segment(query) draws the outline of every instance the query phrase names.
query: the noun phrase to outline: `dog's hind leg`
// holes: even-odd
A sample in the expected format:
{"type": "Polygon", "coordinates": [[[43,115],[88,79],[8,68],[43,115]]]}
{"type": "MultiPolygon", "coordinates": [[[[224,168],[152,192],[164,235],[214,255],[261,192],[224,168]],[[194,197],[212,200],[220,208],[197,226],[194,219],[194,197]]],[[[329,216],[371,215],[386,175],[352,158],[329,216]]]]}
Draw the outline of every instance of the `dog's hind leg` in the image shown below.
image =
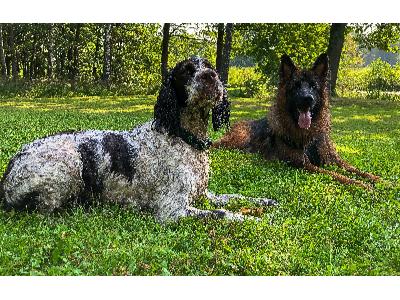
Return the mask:
{"type": "Polygon", "coordinates": [[[218,207],[222,207],[228,204],[231,200],[236,199],[240,199],[245,200],[260,206],[274,206],[278,204],[279,203],[275,200],[267,198],[259,198],[247,197],[237,194],[225,194],[217,195],[210,191],[207,191],[206,196],[210,201],[212,204],[218,207]]]}
{"type": "Polygon", "coordinates": [[[308,162],[313,166],[309,166],[309,168],[315,169],[315,165],[330,165],[334,164],[348,172],[353,173],[362,177],[368,179],[372,181],[377,181],[381,178],[372,174],[365,172],[363,172],[352,166],[341,158],[337,152],[333,144],[328,135],[324,134],[326,135],[322,135],[307,147],[306,152],[308,162]]]}
{"type": "Polygon", "coordinates": [[[372,181],[376,182],[380,180],[380,177],[367,172],[364,172],[359,170],[342,159],[340,158],[339,157],[336,161],[336,164],[347,171],[368,179],[372,181]]]}
{"type": "Polygon", "coordinates": [[[309,171],[312,172],[320,173],[329,175],[341,183],[346,184],[353,184],[364,188],[369,190],[372,188],[371,185],[365,183],[361,181],[350,178],[332,171],[323,169],[312,164],[308,162],[304,164],[304,168],[309,171]]]}
{"type": "Polygon", "coordinates": [[[219,140],[212,144],[212,148],[240,149],[244,151],[248,145],[250,137],[251,127],[251,122],[247,121],[242,121],[233,125],[229,132],[219,140]]]}
{"type": "Polygon", "coordinates": [[[81,175],[82,171],[82,163],[79,154],[75,149],[74,144],[70,141],[61,140],[53,143],[48,143],[38,147],[31,147],[15,156],[10,162],[2,181],[2,186],[4,197],[4,203],[5,207],[11,209],[32,210],[36,209],[44,213],[50,213],[68,203],[75,200],[82,190],[83,184],[81,175]]]}

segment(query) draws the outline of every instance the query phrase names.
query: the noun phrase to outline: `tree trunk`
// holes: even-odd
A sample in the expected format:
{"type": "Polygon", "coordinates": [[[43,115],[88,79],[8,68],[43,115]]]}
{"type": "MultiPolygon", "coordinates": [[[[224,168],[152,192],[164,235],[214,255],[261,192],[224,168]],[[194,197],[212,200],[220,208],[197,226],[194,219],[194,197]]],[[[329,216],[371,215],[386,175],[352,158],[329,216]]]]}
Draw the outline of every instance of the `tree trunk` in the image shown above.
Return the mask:
{"type": "Polygon", "coordinates": [[[22,65],[23,77],[24,79],[28,79],[29,77],[29,63],[28,54],[26,50],[23,50],[22,55],[22,65]]]}
{"type": "MultiPolygon", "coordinates": [[[[61,44],[55,49],[57,49],[56,62],[56,68],[57,78],[60,79],[65,79],[65,73],[66,75],[65,69],[66,53],[66,49],[65,45],[61,42],[58,42],[61,44]]],[[[65,37],[65,24],[59,24],[59,30],[61,30],[61,34],[60,35],[61,37],[65,37]]]]}
{"type": "Polygon", "coordinates": [[[65,50],[66,49],[63,49],[60,55],[59,62],[60,60],[59,67],[59,73],[58,75],[60,79],[65,79],[66,75],[66,62],[67,54],[65,50]]]}
{"type": "Polygon", "coordinates": [[[111,36],[112,24],[104,24],[104,43],[103,41],[104,46],[103,67],[103,74],[102,79],[103,83],[107,84],[108,85],[109,84],[109,80],[111,73],[111,36]]]}
{"type": "Polygon", "coordinates": [[[12,74],[12,78],[15,82],[17,80],[18,76],[18,68],[17,63],[18,65],[17,58],[15,47],[15,33],[14,26],[16,26],[18,25],[10,24],[9,40],[10,52],[11,56],[12,74]]]}
{"type": "Polygon", "coordinates": [[[164,23],[163,30],[162,50],[161,63],[161,70],[162,78],[163,82],[164,80],[167,76],[168,72],[168,52],[170,33],[169,34],[170,28],[170,23],[164,23]]]}
{"type": "Polygon", "coordinates": [[[92,75],[95,82],[97,82],[99,78],[98,77],[98,69],[97,71],[98,58],[100,47],[101,29],[101,27],[100,26],[96,26],[96,40],[94,57],[92,69],[92,75]]]}
{"type": "Polygon", "coordinates": [[[221,75],[222,67],[223,56],[224,36],[224,23],[218,23],[217,45],[216,58],[216,69],[219,75],[220,73],[221,75]]]}
{"type": "Polygon", "coordinates": [[[72,76],[73,83],[77,83],[76,82],[78,78],[79,70],[79,49],[80,35],[82,24],[76,24],[75,36],[74,40],[73,55],[72,76]]]}
{"type": "Polygon", "coordinates": [[[225,42],[223,51],[221,69],[220,77],[222,82],[226,85],[228,82],[228,77],[230,58],[230,53],[231,51],[232,39],[233,23],[227,23],[225,30],[226,34],[225,35],[225,42]]]}
{"type": "Polygon", "coordinates": [[[30,61],[29,79],[32,80],[36,77],[35,71],[36,67],[36,49],[37,37],[36,33],[34,33],[33,38],[33,42],[31,54],[30,61]]]}
{"type": "Polygon", "coordinates": [[[3,40],[3,33],[2,24],[0,24],[0,63],[1,75],[4,81],[7,77],[7,69],[5,57],[4,51],[3,40]]]}
{"type": "Polygon", "coordinates": [[[54,24],[48,24],[48,40],[47,63],[47,77],[50,79],[54,78],[53,77],[53,67],[54,55],[53,51],[54,45],[54,24]]]}
{"type": "Polygon", "coordinates": [[[330,83],[331,95],[336,96],[336,84],[339,66],[340,60],[344,42],[346,23],[332,23],[330,30],[330,36],[329,41],[328,50],[327,50],[330,63],[330,67],[331,79],[330,83]]]}

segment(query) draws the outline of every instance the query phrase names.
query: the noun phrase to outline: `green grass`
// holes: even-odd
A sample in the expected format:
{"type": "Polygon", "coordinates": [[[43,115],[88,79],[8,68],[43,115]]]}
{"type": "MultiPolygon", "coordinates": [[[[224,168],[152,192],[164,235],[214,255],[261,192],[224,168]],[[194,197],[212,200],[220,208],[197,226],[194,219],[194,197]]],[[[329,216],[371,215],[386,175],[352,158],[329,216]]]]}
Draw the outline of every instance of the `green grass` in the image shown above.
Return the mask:
{"type": "MultiPolygon", "coordinates": [[[[384,180],[371,192],[352,186],[343,185],[324,175],[312,174],[292,168],[281,162],[265,162],[260,156],[241,153],[237,151],[215,150],[210,152],[211,170],[210,189],[218,193],[241,193],[245,195],[276,198],[280,206],[263,210],[261,222],[230,223],[225,221],[186,219],[174,224],[160,225],[150,216],[109,205],[99,206],[86,210],[78,207],[52,216],[0,211],[0,275],[24,274],[63,275],[88,274],[182,275],[400,275],[400,103],[368,100],[334,100],[333,105],[333,138],[341,155],[353,165],[382,176],[384,180]]],[[[0,100],[0,174],[4,172],[8,161],[22,145],[38,137],[66,130],[99,129],[129,129],[151,118],[154,97],[118,98],[92,98],[0,100]]],[[[269,104],[261,100],[236,98],[233,102],[232,122],[242,119],[258,118],[264,115],[269,104]]],[[[230,204],[229,209],[238,210],[252,205],[243,201],[230,204]]],[[[204,199],[198,203],[199,207],[211,207],[204,199]]],[[[214,139],[223,133],[211,133],[214,139]]]]}

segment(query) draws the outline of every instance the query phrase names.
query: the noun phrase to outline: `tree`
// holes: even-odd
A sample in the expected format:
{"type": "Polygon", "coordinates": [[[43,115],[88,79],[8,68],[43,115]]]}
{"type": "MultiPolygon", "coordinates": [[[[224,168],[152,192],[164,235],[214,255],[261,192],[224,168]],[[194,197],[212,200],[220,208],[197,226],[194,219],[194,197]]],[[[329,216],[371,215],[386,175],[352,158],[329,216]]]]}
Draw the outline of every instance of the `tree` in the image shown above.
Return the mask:
{"type": "Polygon", "coordinates": [[[104,39],[103,43],[104,47],[103,66],[103,74],[102,79],[103,83],[108,84],[109,84],[109,80],[111,73],[111,36],[112,24],[104,24],[104,39]]]}
{"type": "Polygon", "coordinates": [[[352,26],[355,34],[355,37],[361,48],[364,48],[370,50],[375,48],[389,52],[399,52],[400,28],[400,23],[368,23],[366,24],[356,24],[352,26]]]}
{"type": "Polygon", "coordinates": [[[7,77],[7,69],[5,57],[3,39],[3,27],[1,23],[0,24],[0,64],[1,72],[3,80],[5,80],[7,77]]]}
{"type": "Polygon", "coordinates": [[[239,31],[242,36],[243,43],[241,47],[244,54],[252,57],[257,64],[258,69],[273,83],[277,83],[279,79],[278,73],[280,61],[280,57],[285,53],[290,56],[299,67],[305,68],[309,68],[311,65],[320,54],[326,51],[328,45],[330,24],[299,23],[256,23],[254,24],[241,24],[235,25],[235,30],[239,31]]]}
{"type": "Polygon", "coordinates": [[[95,28],[95,33],[96,39],[95,48],[94,57],[92,65],[92,76],[95,82],[97,82],[99,78],[98,73],[98,68],[97,70],[100,48],[101,30],[101,25],[97,25],[96,23],[95,28]]]}
{"type": "Polygon", "coordinates": [[[165,81],[163,80],[167,77],[168,71],[168,51],[170,35],[170,23],[165,23],[163,27],[163,34],[162,45],[161,64],[161,68],[162,80],[165,81]]]}
{"type": "Polygon", "coordinates": [[[73,55],[72,74],[72,78],[74,84],[77,80],[77,79],[79,72],[79,50],[80,36],[82,25],[82,24],[77,23],[79,24],[75,24],[75,34],[73,50],[73,55]]]}
{"type": "Polygon", "coordinates": [[[225,38],[224,47],[222,53],[221,69],[220,74],[221,81],[225,84],[229,83],[228,82],[229,65],[230,61],[230,54],[232,46],[232,41],[233,23],[228,23],[225,27],[225,38]]]}
{"type": "Polygon", "coordinates": [[[60,33],[58,37],[56,42],[58,47],[58,55],[56,55],[56,71],[58,79],[64,79],[67,73],[66,70],[67,48],[68,43],[67,32],[67,28],[66,24],[59,24],[57,26],[60,33]]]}
{"type": "Polygon", "coordinates": [[[31,80],[35,78],[35,73],[36,61],[37,49],[36,51],[37,45],[37,35],[35,31],[33,29],[33,39],[31,53],[30,60],[29,75],[29,79],[31,80]]]}
{"type": "Polygon", "coordinates": [[[15,48],[15,31],[14,27],[19,26],[15,24],[10,24],[9,27],[9,45],[11,58],[12,72],[12,77],[13,81],[16,81],[18,77],[18,69],[17,54],[15,48]]]}
{"type": "Polygon", "coordinates": [[[336,96],[336,84],[339,67],[340,60],[344,42],[345,35],[346,23],[332,23],[330,30],[329,42],[327,52],[329,58],[330,66],[330,71],[331,77],[330,84],[331,94],[336,96]]]}
{"type": "Polygon", "coordinates": [[[48,24],[48,30],[47,49],[47,77],[50,79],[52,79],[53,75],[53,67],[54,55],[53,51],[54,45],[54,24],[50,24],[52,23],[48,24]]]}
{"type": "Polygon", "coordinates": [[[223,52],[224,40],[224,36],[225,28],[224,23],[218,23],[217,28],[217,41],[216,60],[216,69],[219,74],[221,74],[222,63],[223,59],[223,52]]]}
{"type": "Polygon", "coordinates": [[[200,56],[206,58],[211,62],[215,62],[216,50],[215,44],[217,36],[216,35],[215,24],[204,24],[192,23],[190,24],[171,24],[170,33],[169,50],[168,59],[172,65],[173,64],[194,55],[200,56]]]}

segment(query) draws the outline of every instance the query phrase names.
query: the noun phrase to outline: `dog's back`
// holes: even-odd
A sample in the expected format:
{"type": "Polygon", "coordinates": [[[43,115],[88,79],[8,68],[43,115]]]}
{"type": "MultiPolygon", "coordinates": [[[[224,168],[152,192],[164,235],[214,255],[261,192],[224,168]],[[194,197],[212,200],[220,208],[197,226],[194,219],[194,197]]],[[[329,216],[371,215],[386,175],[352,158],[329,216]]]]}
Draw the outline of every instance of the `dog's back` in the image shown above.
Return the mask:
{"type": "Polygon", "coordinates": [[[230,131],[224,136],[219,140],[213,144],[213,148],[218,148],[239,149],[247,152],[254,153],[258,152],[263,153],[267,153],[273,146],[274,141],[274,137],[268,122],[267,118],[261,118],[263,119],[253,120],[241,121],[233,125],[230,131]]]}
{"type": "Polygon", "coordinates": [[[77,201],[91,201],[96,198],[100,200],[125,204],[152,211],[160,210],[160,205],[176,209],[175,205],[163,203],[168,200],[175,201],[172,197],[163,197],[172,191],[166,188],[181,190],[193,195],[202,194],[207,187],[208,177],[208,161],[206,153],[194,149],[177,137],[169,136],[152,129],[151,121],[131,131],[88,131],[57,135],[37,140],[23,147],[21,151],[14,156],[3,176],[2,183],[3,196],[6,208],[25,209],[37,209],[42,212],[50,212],[77,201]]]}

